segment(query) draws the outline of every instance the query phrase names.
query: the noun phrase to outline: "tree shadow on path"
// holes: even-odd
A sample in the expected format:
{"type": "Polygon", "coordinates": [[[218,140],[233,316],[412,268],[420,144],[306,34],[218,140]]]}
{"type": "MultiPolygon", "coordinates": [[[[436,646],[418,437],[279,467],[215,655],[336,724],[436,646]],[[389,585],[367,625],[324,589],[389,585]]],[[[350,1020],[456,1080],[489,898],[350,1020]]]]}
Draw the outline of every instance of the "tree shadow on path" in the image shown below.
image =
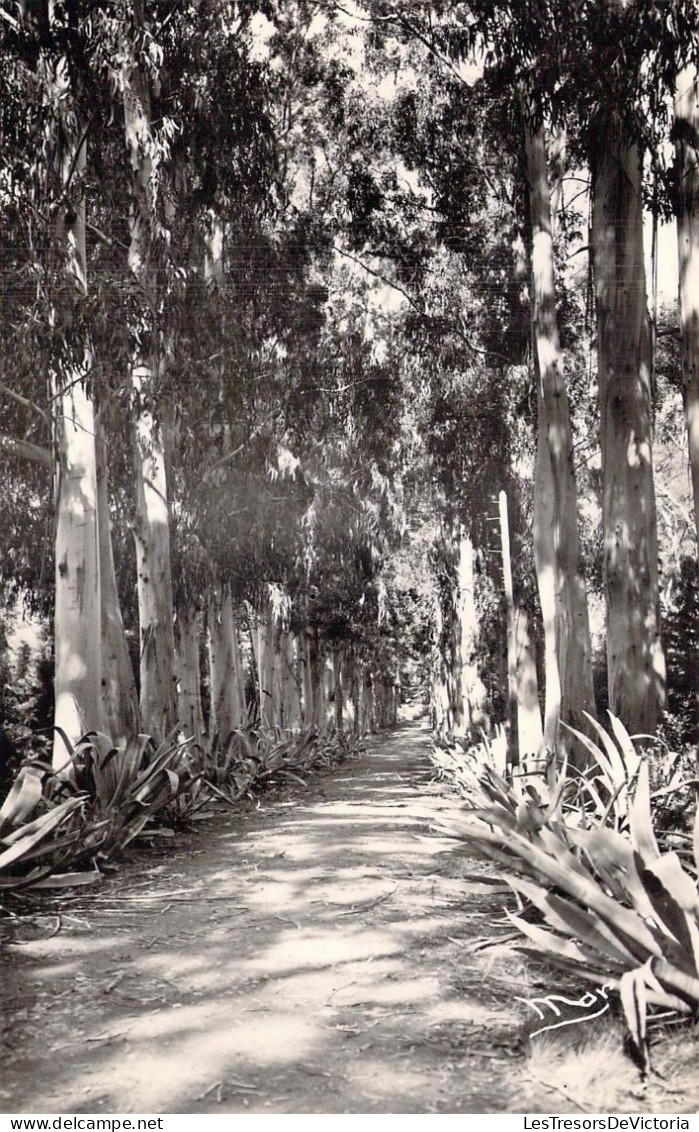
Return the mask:
{"type": "MultiPolygon", "coordinates": [[[[533,972],[506,943],[479,951],[478,939],[508,934],[502,923],[505,896],[484,884],[459,879],[459,858],[429,828],[460,804],[431,782],[427,730],[412,723],[372,743],[366,758],[336,769],[295,794],[263,798],[258,808],[223,816],[166,858],[125,865],[95,893],[64,902],[58,934],[8,946],[1,954],[4,1055],[0,1105],[5,1112],[43,1113],[351,1112],[418,1113],[574,1110],[579,1106],[523,1082],[518,995],[540,993],[533,972]]],[[[47,914],[38,920],[48,928],[58,920],[47,914]]]]}

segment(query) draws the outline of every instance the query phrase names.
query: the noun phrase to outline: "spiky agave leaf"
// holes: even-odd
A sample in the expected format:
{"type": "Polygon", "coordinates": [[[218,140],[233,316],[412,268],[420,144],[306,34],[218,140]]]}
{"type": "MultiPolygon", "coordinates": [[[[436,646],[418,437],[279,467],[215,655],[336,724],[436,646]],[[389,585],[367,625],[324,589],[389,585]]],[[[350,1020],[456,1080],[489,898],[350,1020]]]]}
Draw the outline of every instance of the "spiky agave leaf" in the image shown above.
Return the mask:
{"type": "Polygon", "coordinates": [[[591,911],[562,898],[536,884],[521,878],[510,876],[504,876],[507,883],[524,896],[541,912],[547,922],[555,931],[562,932],[582,940],[607,960],[615,969],[620,965],[620,970],[635,962],[634,955],[619,937],[612,932],[607,924],[591,911]]]}
{"type": "Polygon", "coordinates": [[[10,865],[20,860],[27,855],[40,843],[48,838],[51,833],[83,806],[83,799],[77,798],[67,800],[42,815],[38,818],[14,831],[9,837],[3,838],[2,843],[7,847],[0,854],[0,870],[6,869],[10,865]]]}
{"type": "MultiPolygon", "coordinates": [[[[592,721],[601,745],[576,732],[600,768],[596,775],[580,778],[577,825],[561,804],[564,793],[555,782],[550,793],[557,801],[543,812],[522,799],[512,812],[516,795],[511,783],[494,781],[490,768],[483,768],[470,798],[487,796],[489,805],[471,808],[466,819],[451,823],[447,832],[466,841],[470,849],[503,867],[508,884],[541,911],[548,930],[512,914],[509,918],[538,949],[547,952],[558,965],[567,966],[595,982],[605,979],[618,989],[632,1038],[642,1058],[646,1056],[646,1010],[649,1001],[679,1010],[699,1012],[699,900],[696,887],[675,853],[661,853],[653,824],[647,759],[638,753],[622,724],[611,716],[612,736],[592,721]]],[[[699,865],[699,818],[695,820],[695,857],[699,865]]]]}
{"type": "Polygon", "coordinates": [[[635,790],[629,808],[629,825],[630,839],[635,848],[646,861],[659,858],[660,852],[654,831],[651,811],[649,773],[647,761],[645,759],[639,764],[635,790]]]}
{"type": "Polygon", "coordinates": [[[41,776],[31,767],[22,767],[11,787],[0,811],[0,836],[6,828],[14,826],[24,821],[36,808],[41,800],[43,791],[41,776]]]}

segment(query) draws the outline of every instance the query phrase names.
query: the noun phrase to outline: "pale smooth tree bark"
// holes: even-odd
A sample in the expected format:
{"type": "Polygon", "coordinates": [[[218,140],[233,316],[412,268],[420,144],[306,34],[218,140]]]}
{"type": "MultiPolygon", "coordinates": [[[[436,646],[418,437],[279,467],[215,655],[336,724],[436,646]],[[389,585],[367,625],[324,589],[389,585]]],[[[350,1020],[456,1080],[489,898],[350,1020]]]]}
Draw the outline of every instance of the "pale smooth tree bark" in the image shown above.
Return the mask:
{"type": "MultiPolygon", "coordinates": [[[[100,571],[99,552],[95,410],[89,386],[93,361],[90,343],[85,340],[73,356],[64,359],[54,376],[55,434],[57,457],[55,560],[55,724],[73,745],[87,730],[102,730],[102,710],[100,683],[102,668],[100,571]]],[[[85,204],[82,187],[86,160],[87,131],[73,102],[67,63],[59,60],[50,79],[50,96],[60,112],[58,171],[64,200],[57,210],[56,249],[62,261],[63,283],[58,307],[52,317],[68,330],[77,306],[87,294],[85,204]]],[[[68,753],[59,733],[54,734],[53,762],[56,769],[65,765],[68,753]]]]}
{"type": "Polygon", "coordinates": [[[526,611],[515,602],[510,547],[508,504],[506,493],[502,490],[499,494],[499,513],[507,628],[508,741],[507,762],[509,767],[517,766],[523,758],[538,754],[543,744],[543,732],[538,692],[538,685],[533,645],[530,636],[526,611]]]}
{"type": "Polygon", "coordinates": [[[453,648],[454,671],[453,676],[453,705],[454,733],[459,736],[468,736],[475,727],[480,727],[484,723],[482,685],[479,678],[477,662],[478,636],[478,620],[475,597],[474,558],[473,544],[464,527],[460,525],[457,536],[457,580],[454,598],[455,618],[453,648]]]}
{"type": "Polygon", "coordinates": [[[677,226],[679,273],[679,300],[682,367],[689,449],[690,470],[693,488],[695,525],[699,544],[699,79],[695,67],[682,70],[677,78],[674,111],[674,133],[678,182],[677,205],[677,226]]]}
{"type": "MultiPolygon", "coordinates": [[[[56,437],[59,463],[56,512],[55,560],[55,726],[61,728],[72,745],[87,731],[103,729],[100,679],[102,670],[100,584],[96,463],[94,439],[95,417],[92,401],[83,384],[86,376],[75,373],[70,388],[62,391],[57,401],[56,437]]],[[[54,768],[66,763],[67,750],[59,735],[54,740],[54,768]]],[[[70,380],[63,373],[61,381],[70,380]]]]}
{"type": "Polygon", "coordinates": [[[596,121],[591,165],[593,197],[591,245],[593,251],[597,322],[597,345],[603,486],[604,567],[609,697],[610,707],[632,733],[653,733],[664,701],[665,669],[659,629],[657,526],[653,476],[650,344],[643,245],[642,165],[639,147],[626,137],[616,109],[610,102],[596,121]]]}
{"type": "MultiPolygon", "coordinates": [[[[136,515],[134,526],[137,561],[137,582],[141,641],[140,694],[141,727],[160,739],[177,723],[177,687],[170,549],[170,528],[165,447],[155,401],[157,380],[163,354],[159,340],[152,225],[154,206],[153,137],[148,83],[137,62],[131,59],[124,72],[124,112],[126,145],[131,167],[130,240],[128,262],[142,301],[142,318],[130,327],[132,342],[131,376],[135,415],[136,515]]],[[[142,20],[141,5],[134,3],[135,20],[142,20]]]]}
{"type": "Polygon", "coordinates": [[[545,639],[545,678],[544,742],[549,750],[557,750],[561,741],[560,720],[584,730],[587,725],[583,712],[595,715],[588,606],[579,545],[577,497],[569,407],[562,367],[556,304],[554,249],[547,157],[543,124],[534,126],[527,120],[525,107],[524,133],[531,229],[532,284],[532,341],[538,385],[538,434],[534,502],[534,552],[545,639]]]}
{"type": "Polygon", "coordinates": [[[529,629],[528,617],[524,608],[517,606],[514,613],[516,699],[516,721],[518,741],[518,752],[520,759],[532,758],[540,753],[544,742],[544,737],[538,689],[538,681],[534,648],[529,629]]]}
{"type": "Polygon", "coordinates": [[[115,743],[138,732],[139,718],[136,686],[124,628],[116,580],[112,545],[109,500],[107,450],[103,430],[98,419],[96,426],[97,486],[101,611],[101,652],[102,674],[101,679],[102,725],[115,743]]]}

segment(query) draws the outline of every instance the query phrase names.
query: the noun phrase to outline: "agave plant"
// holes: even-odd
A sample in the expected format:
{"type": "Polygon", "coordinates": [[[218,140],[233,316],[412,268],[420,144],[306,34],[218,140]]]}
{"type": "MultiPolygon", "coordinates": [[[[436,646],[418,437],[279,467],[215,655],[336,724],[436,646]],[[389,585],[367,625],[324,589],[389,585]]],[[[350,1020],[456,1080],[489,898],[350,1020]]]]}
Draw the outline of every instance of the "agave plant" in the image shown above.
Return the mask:
{"type": "Polygon", "coordinates": [[[261,761],[254,729],[241,727],[233,730],[223,741],[219,735],[215,735],[210,745],[198,749],[193,759],[193,767],[203,788],[232,805],[250,791],[256,778],[261,761]]]}
{"type": "Polygon", "coordinates": [[[492,771],[497,775],[512,781],[538,776],[537,766],[546,766],[546,759],[534,763],[533,769],[530,762],[513,773],[508,763],[508,747],[506,731],[502,725],[497,725],[494,735],[489,736],[483,733],[479,742],[470,744],[457,737],[436,736],[433,741],[431,760],[440,778],[449,781],[467,802],[482,798],[480,777],[484,772],[492,771]]]}
{"type": "Polygon", "coordinates": [[[142,832],[147,823],[171,806],[190,778],[187,756],[191,741],[182,741],[174,731],[158,745],[146,734],[133,736],[120,745],[114,745],[108,736],[95,732],[87,733],[73,748],[64,735],[68,755],[67,766],[69,773],[56,776],[53,781],[54,796],[58,797],[65,793],[75,793],[88,799],[83,848],[84,855],[109,854],[124,847],[142,832]]]}
{"type": "Polygon", "coordinates": [[[21,768],[0,810],[0,892],[30,887],[44,880],[72,860],[82,837],[85,806],[85,799],[78,795],[55,805],[50,804],[45,797],[43,776],[39,767],[28,765],[21,768]]]}
{"type": "MultiPolygon", "coordinates": [[[[619,721],[612,719],[612,737],[605,732],[603,748],[592,752],[603,776],[605,800],[593,773],[585,783],[595,809],[584,808],[584,822],[578,809],[569,821],[565,801],[568,782],[563,774],[545,801],[533,786],[507,780],[486,766],[477,778],[477,803],[444,830],[468,844],[470,851],[496,863],[502,876],[518,894],[540,911],[546,926],[531,923],[522,915],[509,914],[511,921],[539,951],[596,984],[617,989],[630,1032],[643,1063],[647,1064],[646,1014],[650,1003],[688,1014],[699,1012],[699,899],[695,883],[674,852],[660,852],[652,822],[647,759],[637,753],[619,721]],[[615,739],[626,751],[623,766],[611,760],[615,739]]],[[[695,854],[699,859],[699,825],[695,820],[695,854]]]]}

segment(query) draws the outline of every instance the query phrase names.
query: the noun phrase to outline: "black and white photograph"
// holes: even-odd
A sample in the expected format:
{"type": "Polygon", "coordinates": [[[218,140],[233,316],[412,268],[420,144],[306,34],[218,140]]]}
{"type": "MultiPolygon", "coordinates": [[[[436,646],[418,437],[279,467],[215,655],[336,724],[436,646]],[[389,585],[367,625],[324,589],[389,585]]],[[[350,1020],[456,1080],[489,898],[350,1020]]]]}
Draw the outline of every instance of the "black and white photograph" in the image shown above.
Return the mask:
{"type": "Polygon", "coordinates": [[[694,1129],[699,1103],[699,0],[0,0],[0,1130],[179,1132],[257,1116],[483,1116],[506,1129],[694,1129]]]}

